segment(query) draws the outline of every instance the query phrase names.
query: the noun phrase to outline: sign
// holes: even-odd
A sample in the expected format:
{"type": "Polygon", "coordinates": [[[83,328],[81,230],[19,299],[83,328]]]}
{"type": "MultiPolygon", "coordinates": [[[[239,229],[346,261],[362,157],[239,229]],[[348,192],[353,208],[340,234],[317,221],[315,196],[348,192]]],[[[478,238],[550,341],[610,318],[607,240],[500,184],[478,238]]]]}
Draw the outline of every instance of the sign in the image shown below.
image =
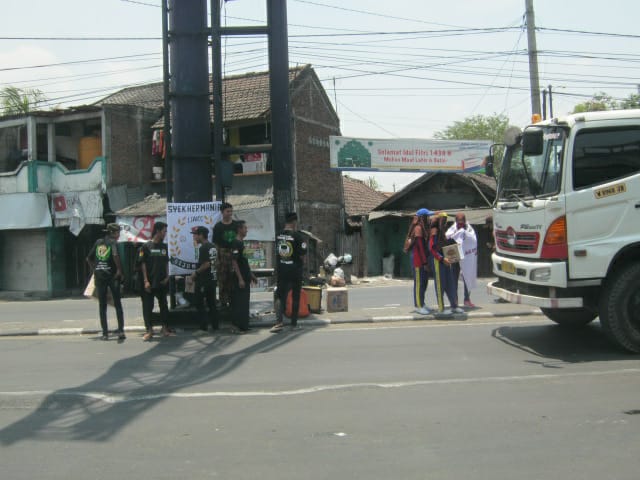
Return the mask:
{"type": "Polygon", "coordinates": [[[203,226],[209,230],[209,241],[212,240],[213,227],[221,218],[221,202],[204,202],[200,203],[167,203],[167,221],[168,227],[166,240],[169,247],[169,275],[190,275],[196,268],[198,247],[191,232],[192,227],[203,226]]]}
{"type": "Polygon", "coordinates": [[[118,216],[116,221],[121,227],[120,235],[117,242],[123,242],[144,243],[151,240],[153,228],[156,222],[161,221],[166,223],[166,216],[118,216]]]}
{"type": "Polygon", "coordinates": [[[46,193],[13,193],[2,195],[2,202],[0,202],[0,230],[12,230],[46,228],[52,226],[52,219],[46,193]]]}
{"type": "Polygon", "coordinates": [[[594,193],[596,199],[600,199],[615,195],[626,193],[627,189],[625,183],[617,184],[595,190],[594,193]]]}
{"type": "Polygon", "coordinates": [[[474,141],[454,140],[388,139],[360,139],[336,136],[330,136],[330,165],[332,169],[340,170],[429,172],[440,171],[455,173],[471,173],[483,172],[491,142],[482,140],[474,141]]]}

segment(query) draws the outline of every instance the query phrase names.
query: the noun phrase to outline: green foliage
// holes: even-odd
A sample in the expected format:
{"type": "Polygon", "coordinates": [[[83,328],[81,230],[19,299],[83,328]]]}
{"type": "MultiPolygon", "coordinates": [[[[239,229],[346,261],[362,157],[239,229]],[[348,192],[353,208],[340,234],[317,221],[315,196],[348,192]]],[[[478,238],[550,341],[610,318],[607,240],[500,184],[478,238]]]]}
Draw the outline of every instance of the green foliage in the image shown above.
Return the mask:
{"type": "Polygon", "coordinates": [[[509,120],[507,116],[503,114],[494,114],[489,116],[479,115],[468,117],[461,121],[457,121],[443,130],[434,133],[434,138],[445,140],[490,140],[494,143],[499,143],[503,142],[504,133],[508,126],[509,120]]]}
{"type": "Polygon", "coordinates": [[[43,92],[37,89],[22,89],[12,86],[8,86],[1,91],[0,96],[2,109],[0,114],[4,115],[25,114],[36,109],[37,106],[47,100],[43,92]]]}
{"type": "Polygon", "coordinates": [[[365,183],[368,187],[374,190],[378,190],[380,189],[380,185],[378,181],[377,181],[375,177],[368,177],[365,183]]]}
{"type": "Polygon", "coordinates": [[[576,105],[572,113],[578,113],[610,110],[623,109],[629,109],[640,108],[640,94],[631,94],[626,98],[620,101],[617,101],[604,92],[600,92],[593,95],[592,99],[576,105]]]}

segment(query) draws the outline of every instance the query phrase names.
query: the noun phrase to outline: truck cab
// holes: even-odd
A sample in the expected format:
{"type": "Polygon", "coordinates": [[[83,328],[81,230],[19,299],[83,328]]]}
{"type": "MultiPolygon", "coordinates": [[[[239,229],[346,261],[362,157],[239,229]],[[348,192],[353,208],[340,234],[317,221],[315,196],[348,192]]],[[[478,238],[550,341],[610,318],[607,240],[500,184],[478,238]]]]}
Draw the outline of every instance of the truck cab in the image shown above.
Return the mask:
{"type": "Polygon", "coordinates": [[[640,353],[640,109],[576,114],[555,118],[531,125],[508,142],[500,174],[497,200],[494,209],[494,230],[496,250],[492,257],[493,271],[499,280],[488,285],[488,292],[511,302],[538,306],[548,318],[564,326],[582,326],[599,317],[605,332],[618,344],[628,350],[640,353]]]}

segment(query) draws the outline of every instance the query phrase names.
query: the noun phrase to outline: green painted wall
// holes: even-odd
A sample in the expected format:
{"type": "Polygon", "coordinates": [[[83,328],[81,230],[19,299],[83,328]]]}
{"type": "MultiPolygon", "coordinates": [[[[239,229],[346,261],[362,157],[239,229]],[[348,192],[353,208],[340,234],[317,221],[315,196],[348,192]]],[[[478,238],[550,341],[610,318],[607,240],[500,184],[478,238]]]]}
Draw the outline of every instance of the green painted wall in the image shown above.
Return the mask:
{"type": "Polygon", "coordinates": [[[382,275],[383,257],[390,254],[394,255],[394,277],[401,278],[411,278],[412,272],[409,254],[404,253],[402,250],[409,224],[410,218],[394,217],[387,217],[373,222],[365,221],[364,224],[367,242],[368,274],[372,276],[382,275]]]}
{"type": "Polygon", "coordinates": [[[61,228],[49,228],[46,233],[47,270],[47,275],[48,291],[52,296],[63,293],[67,289],[65,274],[65,248],[64,233],[61,228]]]}

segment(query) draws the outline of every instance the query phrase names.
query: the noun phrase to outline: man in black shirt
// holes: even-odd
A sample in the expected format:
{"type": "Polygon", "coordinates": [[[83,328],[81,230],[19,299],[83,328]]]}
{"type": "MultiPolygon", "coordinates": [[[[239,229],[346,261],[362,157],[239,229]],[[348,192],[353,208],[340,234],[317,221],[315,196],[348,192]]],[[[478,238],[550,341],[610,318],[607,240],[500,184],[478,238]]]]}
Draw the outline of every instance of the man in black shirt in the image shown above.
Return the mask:
{"type": "Polygon", "coordinates": [[[116,243],[120,233],[120,226],[116,223],[109,223],[106,228],[107,236],[96,241],[85,260],[93,271],[95,286],[97,291],[99,306],[99,315],[103,340],[108,340],[107,309],[107,289],[111,290],[118,323],[118,339],[123,341],[126,337],[124,331],[124,319],[120,289],[120,282],[123,278],[122,266],[116,243]]]}
{"type": "Polygon", "coordinates": [[[198,318],[200,330],[197,334],[203,334],[207,332],[207,326],[209,323],[213,332],[219,328],[216,303],[216,263],[217,251],[215,245],[208,241],[209,230],[205,226],[192,227],[191,233],[194,235],[195,240],[199,245],[196,271],[191,275],[191,279],[195,282],[195,301],[198,314],[198,318]],[[208,318],[205,312],[204,301],[206,301],[208,309],[208,318]]]}
{"type": "Polygon", "coordinates": [[[244,240],[248,231],[246,222],[242,220],[235,221],[237,234],[235,239],[231,242],[233,259],[233,268],[235,276],[231,300],[233,322],[235,327],[233,331],[240,334],[249,331],[250,290],[250,284],[258,281],[251,271],[248,260],[244,254],[244,240]]]}
{"type": "Polygon", "coordinates": [[[277,323],[272,327],[271,332],[280,332],[283,327],[283,318],[288,292],[292,290],[292,308],[291,325],[293,329],[297,328],[297,323],[301,288],[302,284],[304,258],[307,252],[307,244],[301,233],[297,231],[297,215],[294,211],[286,214],[284,230],[276,237],[277,261],[277,293],[280,305],[277,314],[277,323]]]}
{"type": "Polygon", "coordinates": [[[167,299],[169,279],[168,268],[168,246],[164,241],[167,230],[167,224],[163,222],[155,222],[152,231],[152,239],[140,248],[138,258],[143,283],[141,294],[144,321],[146,332],[142,339],[148,341],[153,337],[152,318],[152,313],[154,305],[154,298],[157,298],[160,311],[163,336],[175,335],[168,325],[168,306],[167,299]]]}
{"type": "Polygon", "coordinates": [[[216,266],[218,287],[219,287],[220,302],[222,306],[230,305],[234,278],[234,273],[232,263],[232,258],[231,243],[236,237],[236,225],[233,219],[233,208],[231,204],[224,202],[221,206],[222,220],[215,224],[213,231],[213,242],[216,246],[217,250],[217,262],[216,266]]]}

